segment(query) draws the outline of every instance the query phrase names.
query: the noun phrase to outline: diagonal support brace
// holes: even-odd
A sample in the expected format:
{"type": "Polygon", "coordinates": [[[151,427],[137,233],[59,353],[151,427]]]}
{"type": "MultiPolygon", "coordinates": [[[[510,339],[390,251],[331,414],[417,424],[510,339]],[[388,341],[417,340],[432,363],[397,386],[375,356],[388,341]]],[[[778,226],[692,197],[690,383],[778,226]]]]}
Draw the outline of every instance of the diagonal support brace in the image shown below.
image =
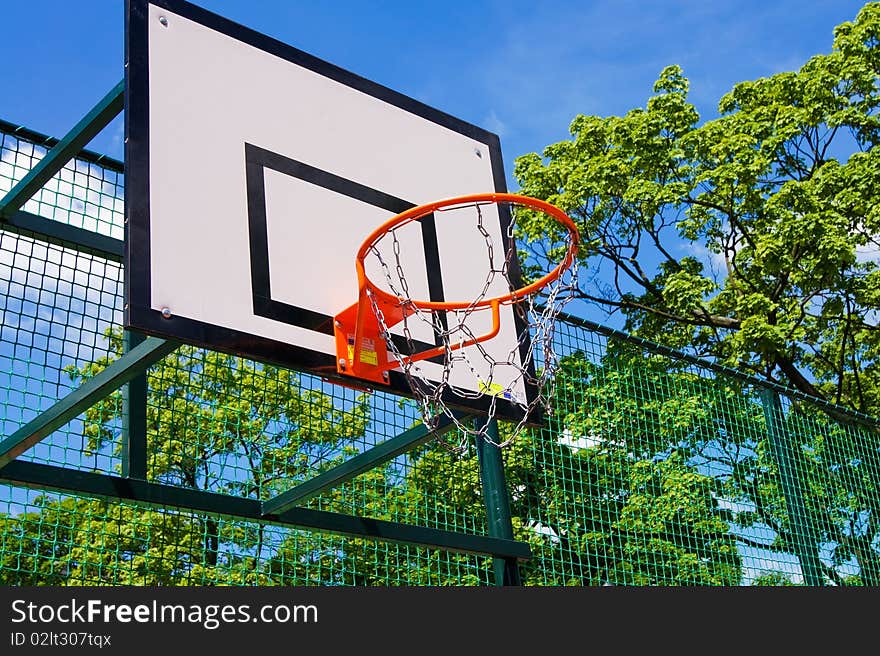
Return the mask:
{"type": "Polygon", "coordinates": [[[36,417],[0,443],[0,469],[44,438],[120,387],[175,350],[180,344],[157,338],[149,338],[85,382],[79,388],[72,392],[36,417]]]}
{"type": "MultiPolygon", "coordinates": [[[[426,428],[424,424],[414,427],[395,437],[385,441],[333,468],[289,490],[263,502],[262,511],[264,515],[280,514],[298,505],[371,469],[454,429],[456,425],[447,417],[442,417],[433,431],[426,428]]],[[[466,415],[459,415],[462,420],[466,415]]]]}
{"type": "Polygon", "coordinates": [[[55,175],[59,172],[68,161],[78,153],[123,110],[125,84],[122,80],[50,150],[15,186],[0,199],[0,220],[19,209],[55,175]]]}

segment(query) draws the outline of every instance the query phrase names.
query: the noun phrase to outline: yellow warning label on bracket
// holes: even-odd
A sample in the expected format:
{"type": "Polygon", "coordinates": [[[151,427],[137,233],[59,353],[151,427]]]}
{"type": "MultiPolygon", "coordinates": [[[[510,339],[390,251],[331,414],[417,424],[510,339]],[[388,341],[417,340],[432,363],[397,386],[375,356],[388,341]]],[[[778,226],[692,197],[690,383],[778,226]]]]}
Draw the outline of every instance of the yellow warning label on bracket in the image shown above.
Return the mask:
{"type": "Polygon", "coordinates": [[[360,361],[363,363],[378,366],[378,360],[376,348],[374,339],[363,337],[361,344],[360,361]]]}
{"type": "MultiPolygon", "coordinates": [[[[363,336],[361,344],[360,357],[359,359],[361,363],[378,366],[378,358],[375,344],[375,340],[363,336]]],[[[354,335],[349,334],[348,339],[348,345],[347,349],[349,362],[354,360],[354,335]]]]}

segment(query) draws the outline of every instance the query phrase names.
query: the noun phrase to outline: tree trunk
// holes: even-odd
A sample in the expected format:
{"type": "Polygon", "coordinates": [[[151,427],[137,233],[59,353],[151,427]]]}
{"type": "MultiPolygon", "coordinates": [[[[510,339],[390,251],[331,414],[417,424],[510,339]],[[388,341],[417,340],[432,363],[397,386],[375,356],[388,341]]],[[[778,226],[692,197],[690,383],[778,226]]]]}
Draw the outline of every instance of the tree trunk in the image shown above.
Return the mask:
{"type": "Polygon", "coordinates": [[[205,535],[205,564],[212,567],[217,565],[219,542],[219,528],[217,519],[206,518],[205,523],[206,530],[205,535]]]}

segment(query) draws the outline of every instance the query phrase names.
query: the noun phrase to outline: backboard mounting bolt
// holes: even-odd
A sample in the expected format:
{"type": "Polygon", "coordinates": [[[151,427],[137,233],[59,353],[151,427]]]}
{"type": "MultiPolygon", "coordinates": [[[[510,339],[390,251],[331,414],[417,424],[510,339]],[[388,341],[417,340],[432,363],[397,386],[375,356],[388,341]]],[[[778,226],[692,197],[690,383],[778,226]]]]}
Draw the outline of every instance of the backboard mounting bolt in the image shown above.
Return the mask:
{"type": "Polygon", "coordinates": [[[164,16],[160,16],[158,20],[160,24],[164,27],[168,27],[168,21],[166,17],[164,16]]]}
{"type": "Polygon", "coordinates": [[[341,328],[342,326],[341,322],[338,320],[336,320],[335,319],[334,324],[336,328],[341,328]]]}
{"type": "Polygon", "coordinates": [[[162,317],[166,319],[170,319],[172,315],[172,314],[169,308],[165,307],[166,308],[162,308],[161,313],[162,317]]]}
{"type": "Polygon", "coordinates": [[[385,380],[387,382],[389,379],[389,375],[387,371],[383,371],[382,374],[383,380],[385,380]]]}
{"type": "Polygon", "coordinates": [[[347,364],[347,363],[346,359],[342,358],[340,358],[338,362],[339,362],[339,366],[344,370],[346,368],[347,364]]]}
{"type": "Polygon", "coordinates": [[[482,158],[482,153],[480,149],[478,148],[474,148],[474,153],[477,157],[482,158]]]}

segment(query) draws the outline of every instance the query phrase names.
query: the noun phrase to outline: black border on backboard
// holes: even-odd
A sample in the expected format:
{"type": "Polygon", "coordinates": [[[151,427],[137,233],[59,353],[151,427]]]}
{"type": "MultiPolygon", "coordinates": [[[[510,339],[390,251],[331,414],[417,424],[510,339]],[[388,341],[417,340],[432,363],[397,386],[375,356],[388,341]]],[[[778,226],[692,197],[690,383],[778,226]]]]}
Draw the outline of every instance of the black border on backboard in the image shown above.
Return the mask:
{"type": "MultiPolygon", "coordinates": [[[[335,357],[309,349],[182,317],[165,318],[151,306],[150,211],[148,7],[153,5],[189,19],[206,27],[302,67],[485,144],[489,153],[496,192],[506,192],[500,141],[496,135],[246,27],[183,0],[126,0],[125,51],[125,226],[124,324],[126,328],[287,367],[350,383],[336,374],[335,357]]],[[[376,386],[405,396],[412,395],[403,373],[391,371],[390,387],[376,386]]],[[[496,409],[500,417],[517,418],[516,407],[501,401],[496,409]]],[[[277,311],[266,286],[253,288],[263,300],[257,302],[277,311]]],[[[510,216],[501,211],[502,234],[507,241],[510,216]]],[[[489,399],[481,399],[466,407],[484,411],[488,409],[489,399]]],[[[386,195],[382,202],[401,203],[401,212],[412,204],[386,195]]],[[[513,282],[520,280],[519,264],[514,262],[509,273],[513,282]]],[[[532,344],[520,344],[521,357],[525,360],[532,344]]],[[[433,296],[442,293],[435,281],[428,281],[433,296]]],[[[303,320],[322,324],[323,318],[305,314],[303,320]]],[[[527,398],[534,399],[536,392],[534,386],[526,384],[527,398]]],[[[518,332],[525,328],[520,317],[514,312],[518,332]]],[[[430,225],[424,233],[429,241],[431,229],[430,225]]]]}
{"type": "MultiPolygon", "coordinates": [[[[328,335],[334,335],[333,317],[304,307],[295,306],[273,298],[272,293],[265,187],[265,170],[269,169],[381,209],[395,215],[412,208],[415,204],[315,167],[245,142],[246,176],[251,275],[254,314],[328,335]]],[[[441,302],[445,300],[440,269],[439,249],[433,214],[419,220],[426,261],[427,286],[430,301],[441,302]]],[[[442,343],[438,336],[434,344],[415,342],[416,353],[442,343]]],[[[396,344],[402,353],[407,353],[409,347],[402,336],[396,344]]]]}

